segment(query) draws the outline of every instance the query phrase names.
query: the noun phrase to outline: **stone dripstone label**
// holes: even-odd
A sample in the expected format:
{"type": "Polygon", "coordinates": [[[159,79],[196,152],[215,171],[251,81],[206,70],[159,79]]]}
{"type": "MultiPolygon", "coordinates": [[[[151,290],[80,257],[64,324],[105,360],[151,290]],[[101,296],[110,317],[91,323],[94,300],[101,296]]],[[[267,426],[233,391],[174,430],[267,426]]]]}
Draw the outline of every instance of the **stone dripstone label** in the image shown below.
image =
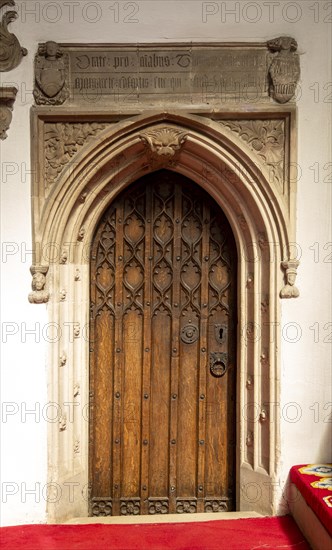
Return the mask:
{"type": "MultiPolygon", "coordinates": [[[[50,58],[48,43],[40,44],[35,63],[36,71],[35,97],[38,104],[84,103],[91,106],[111,102],[129,104],[141,103],[146,104],[160,102],[164,104],[181,103],[189,103],[193,105],[215,105],[225,102],[270,102],[272,97],[277,101],[282,102],[282,93],[271,95],[271,66],[274,79],[277,71],[285,73],[283,82],[291,78],[294,91],[300,70],[292,71],[298,62],[298,56],[294,52],[296,43],[291,39],[292,49],[281,39],[260,44],[255,43],[241,44],[159,45],[143,44],[135,46],[121,45],[86,45],[58,44],[56,56],[50,58]],[[58,87],[55,91],[60,95],[52,97],[48,89],[50,81],[55,81],[58,87]],[[277,60],[283,46],[282,64],[277,60]],[[268,45],[273,42],[273,49],[268,45]]],[[[291,99],[288,88],[286,102],[291,99]]]]}

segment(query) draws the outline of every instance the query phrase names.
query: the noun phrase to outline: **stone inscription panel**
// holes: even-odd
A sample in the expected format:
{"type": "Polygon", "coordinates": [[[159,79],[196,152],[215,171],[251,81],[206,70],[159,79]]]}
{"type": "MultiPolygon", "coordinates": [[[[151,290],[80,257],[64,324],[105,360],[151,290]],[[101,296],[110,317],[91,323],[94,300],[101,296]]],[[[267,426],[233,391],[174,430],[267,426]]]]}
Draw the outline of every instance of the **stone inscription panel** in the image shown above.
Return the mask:
{"type": "Polygon", "coordinates": [[[88,47],[59,45],[68,63],[68,101],[86,101],[92,103],[104,100],[125,103],[150,102],[158,100],[169,103],[185,101],[194,104],[205,104],[233,100],[245,100],[256,101],[268,100],[268,59],[269,53],[265,45],[256,46],[248,44],[245,48],[219,45],[185,46],[98,46],[88,47]]]}

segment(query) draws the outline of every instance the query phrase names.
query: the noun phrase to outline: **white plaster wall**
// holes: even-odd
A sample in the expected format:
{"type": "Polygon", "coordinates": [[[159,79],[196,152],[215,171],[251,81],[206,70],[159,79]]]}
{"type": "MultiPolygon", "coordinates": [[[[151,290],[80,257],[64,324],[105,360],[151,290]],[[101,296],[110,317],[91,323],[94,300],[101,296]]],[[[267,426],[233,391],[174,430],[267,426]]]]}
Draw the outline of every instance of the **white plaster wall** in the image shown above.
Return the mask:
{"type": "Polygon", "coordinates": [[[332,90],[329,58],[331,45],[331,4],[323,1],[303,1],[203,2],[199,0],[111,2],[110,1],[16,1],[20,17],[11,27],[29,53],[17,69],[0,75],[2,85],[16,84],[19,89],[15,105],[13,119],[7,140],[1,143],[2,279],[1,283],[2,363],[1,371],[2,407],[1,520],[3,525],[42,522],[46,519],[47,477],[47,421],[46,345],[48,340],[46,306],[30,305],[27,300],[31,280],[29,270],[31,262],[30,170],[30,144],[29,111],[32,104],[33,60],[38,42],[48,40],[68,42],[231,41],[262,41],[283,34],[292,35],[298,42],[301,55],[302,79],[299,89],[298,118],[299,139],[298,158],[299,169],[297,221],[297,243],[301,256],[298,280],[301,296],[296,300],[282,301],[281,378],[281,398],[275,409],[281,417],[281,459],[278,488],[282,510],[282,491],[290,466],[297,463],[331,460],[329,434],[331,426],[328,422],[331,398],[331,251],[331,169],[331,96],[332,90]],[[35,414],[26,414],[26,410],[35,408],[35,414]]]}

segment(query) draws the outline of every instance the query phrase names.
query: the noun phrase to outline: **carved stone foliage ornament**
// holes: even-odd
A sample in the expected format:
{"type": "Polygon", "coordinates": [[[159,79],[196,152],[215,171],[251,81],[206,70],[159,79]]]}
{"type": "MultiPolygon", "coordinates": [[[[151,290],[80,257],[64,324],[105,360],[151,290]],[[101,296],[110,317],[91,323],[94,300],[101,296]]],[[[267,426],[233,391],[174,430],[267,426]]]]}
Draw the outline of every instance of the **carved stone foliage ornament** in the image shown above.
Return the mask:
{"type": "Polygon", "coordinates": [[[271,181],[275,181],[282,189],[284,182],[284,158],[285,136],[285,125],[284,120],[263,120],[236,120],[220,121],[222,125],[228,128],[238,135],[264,163],[268,168],[271,181]]]}
{"type": "Polygon", "coordinates": [[[49,292],[45,290],[46,279],[46,275],[48,270],[48,266],[31,266],[30,270],[32,275],[32,291],[28,297],[30,303],[39,304],[48,302],[49,298],[49,292]]]}
{"type": "MultiPolygon", "coordinates": [[[[8,24],[15,20],[17,17],[17,12],[12,10],[4,12],[0,26],[0,72],[10,71],[18,66],[22,59],[22,57],[27,55],[27,51],[26,48],[21,47],[19,42],[16,36],[8,31],[8,24]]],[[[14,6],[15,4],[14,0],[0,0],[0,9],[6,6],[14,6]]]]}
{"type": "Polygon", "coordinates": [[[7,138],[7,131],[9,128],[12,118],[13,104],[14,104],[17,92],[17,88],[13,87],[4,87],[0,89],[0,139],[3,140],[7,138]]]}
{"type": "Polygon", "coordinates": [[[140,138],[144,144],[148,149],[150,158],[152,162],[162,162],[162,164],[172,164],[187,138],[187,134],[184,132],[171,127],[163,127],[153,130],[141,133],[140,138]]]}
{"type": "Polygon", "coordinates": [[[296,52],[297,48],[297,44],[296,40],[288,36],[284,36],[268,41],[267,45],[271,52],[275,52],[269,67],[270,84],[270,88],[269,92],[271,97],[276,101],[280,103],[286,103],[294,96],[300,75],[300,67],[299,56],[296,52]]]}
{"type": "Polygon", "coordinates": [[[57,43],[53,41],[49,41],[40,45],[35,60],[35,87],[33,93],[36,103],[40,105],[62,105],[69,95],[67,83],[68,65],[68,55],[63,53],[57,43]]]}
{"type": "MultiPolygon", "coordinates": [[[[45,174],[46,186],[49,187],[54,183],[66,165],[70,162],[73,157],[86,142],[90,136],[94,136],[108,125],[103,123],[88,123],[66,123],[46,124],[45,133],[45,174]]],[[[80,230],[79,239],[84,236],[80,230]]]]}
{"type": "Polygon", "coordinates": [[[285,271],[286,281],[286,285],[282,289],[280,293],[280,298],[295,298],[299,296],[299,291],[295,284],[296,277],[297,273],[297,268],[299,264],[299,260],[290,260],[282,262],[282,266],[285,271]]]}

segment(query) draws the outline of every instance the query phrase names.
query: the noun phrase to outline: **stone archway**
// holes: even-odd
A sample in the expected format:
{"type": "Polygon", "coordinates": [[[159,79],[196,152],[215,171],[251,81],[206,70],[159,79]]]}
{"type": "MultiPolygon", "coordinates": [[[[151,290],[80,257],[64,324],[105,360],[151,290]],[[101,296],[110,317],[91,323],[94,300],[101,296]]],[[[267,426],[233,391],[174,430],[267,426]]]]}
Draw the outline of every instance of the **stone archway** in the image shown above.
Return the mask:
{"type": "MultiPolygon", "coordinates": [[[[276,499],[273,489],[278,471],[279,421],[271,404],[279,401],[279,297],[283,279],[282,266],[286,271],[287,283],[282,292],[285,296],[296,295],[296,288],[288,273],[296,273],[297,261],[292,255],[294,194],[290,190],[286,175],[282,186],[271,185],[271,164],[257,157],[247,140],[242,139],[239,123],[235,132],[232,120],[222,123],[198,116],[175,113],[151,113],[126,119],[111,125],[95,123],[89,126],[90,135],[97,136],[78,151],[75,160],[53,177],[59,163],[49,164],[52,183],[41,190],[41,179],[36,179],[34,193],[34,233],[35,255],[32,271],[34,278],[30,301],[36,303],[49,301],[48,310],[49,321],[55,330],[61,329],[61,338],[54,338],[49,347],[49,401],[59,404],[59,424],[49,423],[49,482],[61,487],[61,498],[54,498],[49,504],[49,519],[54,522],[77,516],[87,516],[88,466],[88,376],[89,354],[88,334],[89,320],[89,249],[93,233],[102,213],[121,190],[144,174],[166,167],[189,178],[205,189],[222,208],[228,219],[235,238],[239,262],[238,283],[238,329],[237,446],[237,505],[240,510],[254,509],[267,515],[276,511],[276,499]]],[[[48,129],[40,113],[35,120],[35,129],[45,137],[48,129]]],[[[54,128],[51,138],[57,148],[56,132],[62,130],[54,128]]],[[[35,158],[37,165],[43,153],[35,158]]]]}

